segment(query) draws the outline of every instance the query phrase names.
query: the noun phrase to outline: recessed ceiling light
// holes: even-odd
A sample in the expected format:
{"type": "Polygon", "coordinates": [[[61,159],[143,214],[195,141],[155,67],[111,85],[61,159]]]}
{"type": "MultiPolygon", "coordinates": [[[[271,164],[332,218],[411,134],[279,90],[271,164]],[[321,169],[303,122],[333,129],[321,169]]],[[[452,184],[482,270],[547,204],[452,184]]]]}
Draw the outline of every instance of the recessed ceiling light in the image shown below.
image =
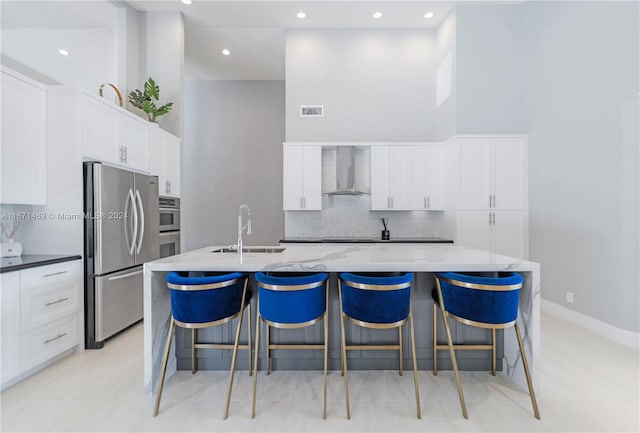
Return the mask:
{"type": "Polygon", "coordinates": [[[59,51],[58,51],[60,55],[67,56],[70,54],[67,50],[63,49],[59,49],[59,51]]]}
{"type": "Polygon", "coordinates": [[[373,18],[378,19],[382,17],[383,15],[383,13],[379,11],[373,14],[373,18]]]}
{"type": "Polygon", "coordinates": [[[305,19],[306,17],[306,13],[302,11],[301,11],[297,13],[297,18],[301,19],[305,19]]]}
{"type": "Polygon", "coordinates": [[[433,18],[435,14],[433,12],[429,11],[424,14],[424,18],[429,19],[433,18]]]}
{"type": "Polygon", "coordinates": [[[181,0],[182,3],[186,5],[190,5],[192,4],[192,0],[181,0]]]}
{"type": "Polygon", "coordinates": [[[222,52],[222,54],[226,56],[230,55],[230,51],[227,49],[223,49],[222,52]]]}

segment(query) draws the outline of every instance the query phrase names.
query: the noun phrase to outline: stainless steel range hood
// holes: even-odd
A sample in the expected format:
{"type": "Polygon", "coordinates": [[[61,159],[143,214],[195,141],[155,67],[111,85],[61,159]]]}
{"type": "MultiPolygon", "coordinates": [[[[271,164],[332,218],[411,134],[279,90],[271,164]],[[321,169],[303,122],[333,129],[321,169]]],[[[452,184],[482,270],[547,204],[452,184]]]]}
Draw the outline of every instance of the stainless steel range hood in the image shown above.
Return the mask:
{"type": "Polygon", "coordinates": [[[368,194],[368,192],[364,191],[360,187],[356,185],[357,166],[356,165],[356,148],[353,146],[338,146],[336,149],[336,189],[328,193],[328,195],[355,195],[368,194]]]}

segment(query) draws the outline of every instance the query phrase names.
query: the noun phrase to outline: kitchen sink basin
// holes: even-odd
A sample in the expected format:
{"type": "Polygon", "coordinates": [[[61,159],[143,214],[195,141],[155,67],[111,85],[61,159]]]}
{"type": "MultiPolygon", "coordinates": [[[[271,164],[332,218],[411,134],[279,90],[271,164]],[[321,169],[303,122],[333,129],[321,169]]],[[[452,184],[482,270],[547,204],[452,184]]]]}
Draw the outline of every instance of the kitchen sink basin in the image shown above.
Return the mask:
{"type": "MultiPolygon", "coordinates": [[[[243,247],[242,250],[243,253],[280,253],[282,252],[287,248],[283,247],[243,247]]],[[[224,247],[210,251],[213,253],[236,253],[238,252],[236,247],[224,247]]]]}

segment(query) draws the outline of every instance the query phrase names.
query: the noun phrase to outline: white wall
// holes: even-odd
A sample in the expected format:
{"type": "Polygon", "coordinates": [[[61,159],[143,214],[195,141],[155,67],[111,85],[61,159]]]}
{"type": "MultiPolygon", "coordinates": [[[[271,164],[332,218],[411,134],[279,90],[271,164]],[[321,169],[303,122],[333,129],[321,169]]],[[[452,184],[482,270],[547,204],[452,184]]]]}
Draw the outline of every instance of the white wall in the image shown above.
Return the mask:
{"type": "Polygon", "coordinates": [[[461,4],[456,7],[456,61],[456,92],[456,133],[522,133],[525,127],[524,108],[523,57],[522,5],[499,5],[461,4]]]}
{"type": "Polygon", "coordinates": [[[533,2],[524,6],[525,61],[529,140],[531,260],[541,263],[543,298],[626,330],[639,331],[639,235],[640,205],[638,112],[639,70],[639,3],[625,2],[588,2],[542,3],[533,2]],[[575,304],[567,304],[564,297],[567,291],[575,292],[575,304]]]}
{"type": "Polygon", "coordinates": [[[436,108],[436,139],[442,141],[447,139],[456,133],[456,112],[457,106],[456,102],[457,94],[456,86],[457,74],[456,70],[457,64],[456,35],[457,22],[456,19],[456,10],[454,9],[447,15],[438,28],[437,33],[437,46],[436,67],[442,64],[443,60],[449,55],[451,55],[452,68],[451,83],[451,95],[436,108]]]}
{"type": "Polygon", "coordinates": [[[145,36],[144,51],[146,55],[142,69],[145,73],[142,82],[133,87],[144,91],[144,82],[151,76],[160,88],[160,98],[156,105],[160,106],[168,102],[174,102],[173,107],[169,113],[156,119],[163,129],[179,137],[183,137],[184,95],[184,22],[182,14],[178,12],[147,12],[144,17],[145,27],[145,36]]]}
{"type": "Polygon", "coordinates": [[[249,205],[252,213],[253,235],[244,237],[245,245],[273,245],[283,238],[284,224],[282,205],[282,143],[284,139],[284,83],[280,81],[214,81],[188,80],[185,89],[185,133],[183,155],[183,171],[181,208],[183,245],[188,250],[214,244],[223,245],[235,244],[237,240],[237,209],[243,203],[249,205]]]}
{"type": "Polygon", "coordinates": [[[286,43],[286,141],[428,141],[435,139],[435,76],[436,36],[433,30],[297,30],[287,32],[286,43]],[[321,118],[303,118],[299,116],[300,105],[324,105],[325,116],[321,118]]]}

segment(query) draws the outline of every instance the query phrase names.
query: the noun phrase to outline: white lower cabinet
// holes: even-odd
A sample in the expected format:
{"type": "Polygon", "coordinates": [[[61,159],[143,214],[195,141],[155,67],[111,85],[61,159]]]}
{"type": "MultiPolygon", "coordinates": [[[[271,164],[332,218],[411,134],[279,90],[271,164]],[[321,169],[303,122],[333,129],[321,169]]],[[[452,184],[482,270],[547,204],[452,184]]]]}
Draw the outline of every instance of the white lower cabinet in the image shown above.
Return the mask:
{"type": "Polygon", "coordinates": [[[457,235],[456,244],[492,252],[508,256],[527,259],[528,244],[527,223],[526,213],[522,211],[457,211],[457,235]]]}
{"type": "Polygon", "coordinates": [[[0,274],[1,314],[1,341],[0,339],[1,365],[0,369],[1,379],[3,384],[8,381],[13,379],[19,375],[21,371],[21,357],[20,344],[21,340],[20,327],[20,272],[11,272],[0,274]]]}
{"type": "Polygon", "coordinates": [[[24,270],[5,273],[1,275],[2,313],[2,339],[0,343],[2,356],[2,387],[13,382],[22,375],[26,376],[30,370],[43,365],[52,358],[78,345],[80,341],[80,313],[82,286],[82,269],[80,260],[37,267],[24,270]]]}

